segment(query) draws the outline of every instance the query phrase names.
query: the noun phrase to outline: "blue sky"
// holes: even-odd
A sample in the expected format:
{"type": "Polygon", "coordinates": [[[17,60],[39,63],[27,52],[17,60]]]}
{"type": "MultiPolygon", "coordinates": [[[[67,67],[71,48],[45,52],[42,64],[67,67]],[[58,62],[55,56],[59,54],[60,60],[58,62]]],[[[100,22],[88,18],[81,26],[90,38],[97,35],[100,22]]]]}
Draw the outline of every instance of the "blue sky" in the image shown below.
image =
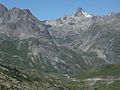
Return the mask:
{"type": "Polygon", "coordinates": [[[103,15],[107,14],[111,12],[120,12],[120,0],[0,0],[0,3],[4,4],[9,9],[14,7],[23,8],[21,9],[26,8],[30,9],[34,16],[35,16],[41,20],[50,19],[55,19],[59,17],[61,17],[65,15],[72,15],[73,13],[76,9],[76,8],[81,7],[86,11],[94,15],[103,15]]]}

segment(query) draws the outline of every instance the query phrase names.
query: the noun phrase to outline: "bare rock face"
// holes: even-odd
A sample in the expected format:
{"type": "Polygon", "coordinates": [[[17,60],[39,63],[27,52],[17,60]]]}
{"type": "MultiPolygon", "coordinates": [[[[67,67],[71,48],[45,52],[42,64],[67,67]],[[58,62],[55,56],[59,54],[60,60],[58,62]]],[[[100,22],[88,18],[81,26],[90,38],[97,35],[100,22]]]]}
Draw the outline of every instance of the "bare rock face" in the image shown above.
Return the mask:
{"type": "Polygon", "coordinates": [[[75,12],[74,15],[77,16],[83,16],[83,9],[82,8],[78,8],[75,12]]]}
{"type": "Polygon", "coordinates": [[[1,6],[1,25],[0,23],[1,27],[1,33],[2,33],[6,34],[10,36],[14,36],[20,38],[27,38],[29,36],[34,36],[33,33],[36,34],[40,34],[47,37],[44,33],[48,32],[43,30],[45,29],[44,25],[42,25],[42,21],[41,23],[36,17],[34,17],[30,11],[31,10],[26,9],[22,9],[24,10],[17,8],[13,8],[9,10],[2,5],[1,6]]]}
{"type": "Polygon", "coordinates": [[[4,5],[0,4],[0,18],[4,16],[6,14],[8,10],[7,9],[4,5]]]}

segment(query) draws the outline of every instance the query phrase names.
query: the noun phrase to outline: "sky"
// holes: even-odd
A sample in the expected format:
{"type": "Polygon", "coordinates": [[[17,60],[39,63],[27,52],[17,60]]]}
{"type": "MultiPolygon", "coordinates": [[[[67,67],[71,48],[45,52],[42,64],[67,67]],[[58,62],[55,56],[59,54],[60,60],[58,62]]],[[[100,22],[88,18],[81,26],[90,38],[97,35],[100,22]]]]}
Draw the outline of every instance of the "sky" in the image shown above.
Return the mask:
{"type": "Polygon", "coordinates": [[[105,15],[110,13],[111,12],[120,12],[120,0],[0,0],[0,3],[5,5],[8,9],[10,9],[14,7],[17,7],[23,9],[30,9],[30,10],[33,14],[35,16],[39,19],[42,20],[48,20],[46,19],[50,20],[65,16],[66,15],[72,15],[75,10],[79,7],[83,8],[83,9],[91,14],[96,15],[105,15]]]}

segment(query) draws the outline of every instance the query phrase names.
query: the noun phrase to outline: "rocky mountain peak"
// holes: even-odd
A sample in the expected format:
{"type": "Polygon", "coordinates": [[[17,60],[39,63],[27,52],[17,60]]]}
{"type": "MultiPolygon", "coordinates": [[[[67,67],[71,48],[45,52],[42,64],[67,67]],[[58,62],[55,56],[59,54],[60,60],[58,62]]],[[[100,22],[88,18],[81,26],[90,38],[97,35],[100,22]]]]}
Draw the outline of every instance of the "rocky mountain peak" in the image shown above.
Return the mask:
{"type": "Polygon", "coordinates": [[[78,7],[76,11],[77,12],[81,12],[81,14],[83,10],[84,12],[83,8],[79,7],[78,7]]]}
{"type": "Polygon", "coordinates": [[[83,11],[84,10],[80,7],[78,8],[77,9],[74,13],[75,16],[81,16],[83,11]]]}
{"type": "Polygon", "coordinates": [[[9,12],[14,14],[17,15],[32,15],[32,14],[29,9],[20,9],[15,7],[10,10],[9,11],[9,12]]]}
{"type": "Polygon", "coordinates": [[[92,17],[92,15],[91,15],[86,12],[80,7],[78,8],[77,9],[74,13],[74,16],[77,17],[92,17]]]}
{"type": "Polygon", "coordinates": [[[23,9],[23,11],[25,14],[29,14],[32,15],[31,11],[28,9],[23,9]]]}
{"type": "Polygon", "coordinates": [[[8,10],[4,5],[0,4],[0,17],[4,16],[4,15],[8,10]]]}
{"type": "Polygon", "coordinates": [[[7,9],[3,4],[0,4],[0,9],[8,10],[7,9]]]}
{"type": "Polygon", "coordinates": [[[9,10],[12,14],[13,13],[16,14],[20,12],[22,12],[22,10],[18,8],[15,7],[9,10]]]}

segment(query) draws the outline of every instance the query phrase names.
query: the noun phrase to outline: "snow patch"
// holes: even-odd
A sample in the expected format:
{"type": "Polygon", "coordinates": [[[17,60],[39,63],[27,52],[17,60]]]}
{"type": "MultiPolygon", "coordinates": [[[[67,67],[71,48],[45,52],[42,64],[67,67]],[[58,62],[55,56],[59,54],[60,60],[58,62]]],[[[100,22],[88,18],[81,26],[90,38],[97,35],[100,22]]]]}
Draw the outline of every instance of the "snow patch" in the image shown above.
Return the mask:
{"type": "Polygon", "coordinates": [[[86,12],[82,11],[83,15],[88,18],[92,17],[94,17],[86,12]]]}

